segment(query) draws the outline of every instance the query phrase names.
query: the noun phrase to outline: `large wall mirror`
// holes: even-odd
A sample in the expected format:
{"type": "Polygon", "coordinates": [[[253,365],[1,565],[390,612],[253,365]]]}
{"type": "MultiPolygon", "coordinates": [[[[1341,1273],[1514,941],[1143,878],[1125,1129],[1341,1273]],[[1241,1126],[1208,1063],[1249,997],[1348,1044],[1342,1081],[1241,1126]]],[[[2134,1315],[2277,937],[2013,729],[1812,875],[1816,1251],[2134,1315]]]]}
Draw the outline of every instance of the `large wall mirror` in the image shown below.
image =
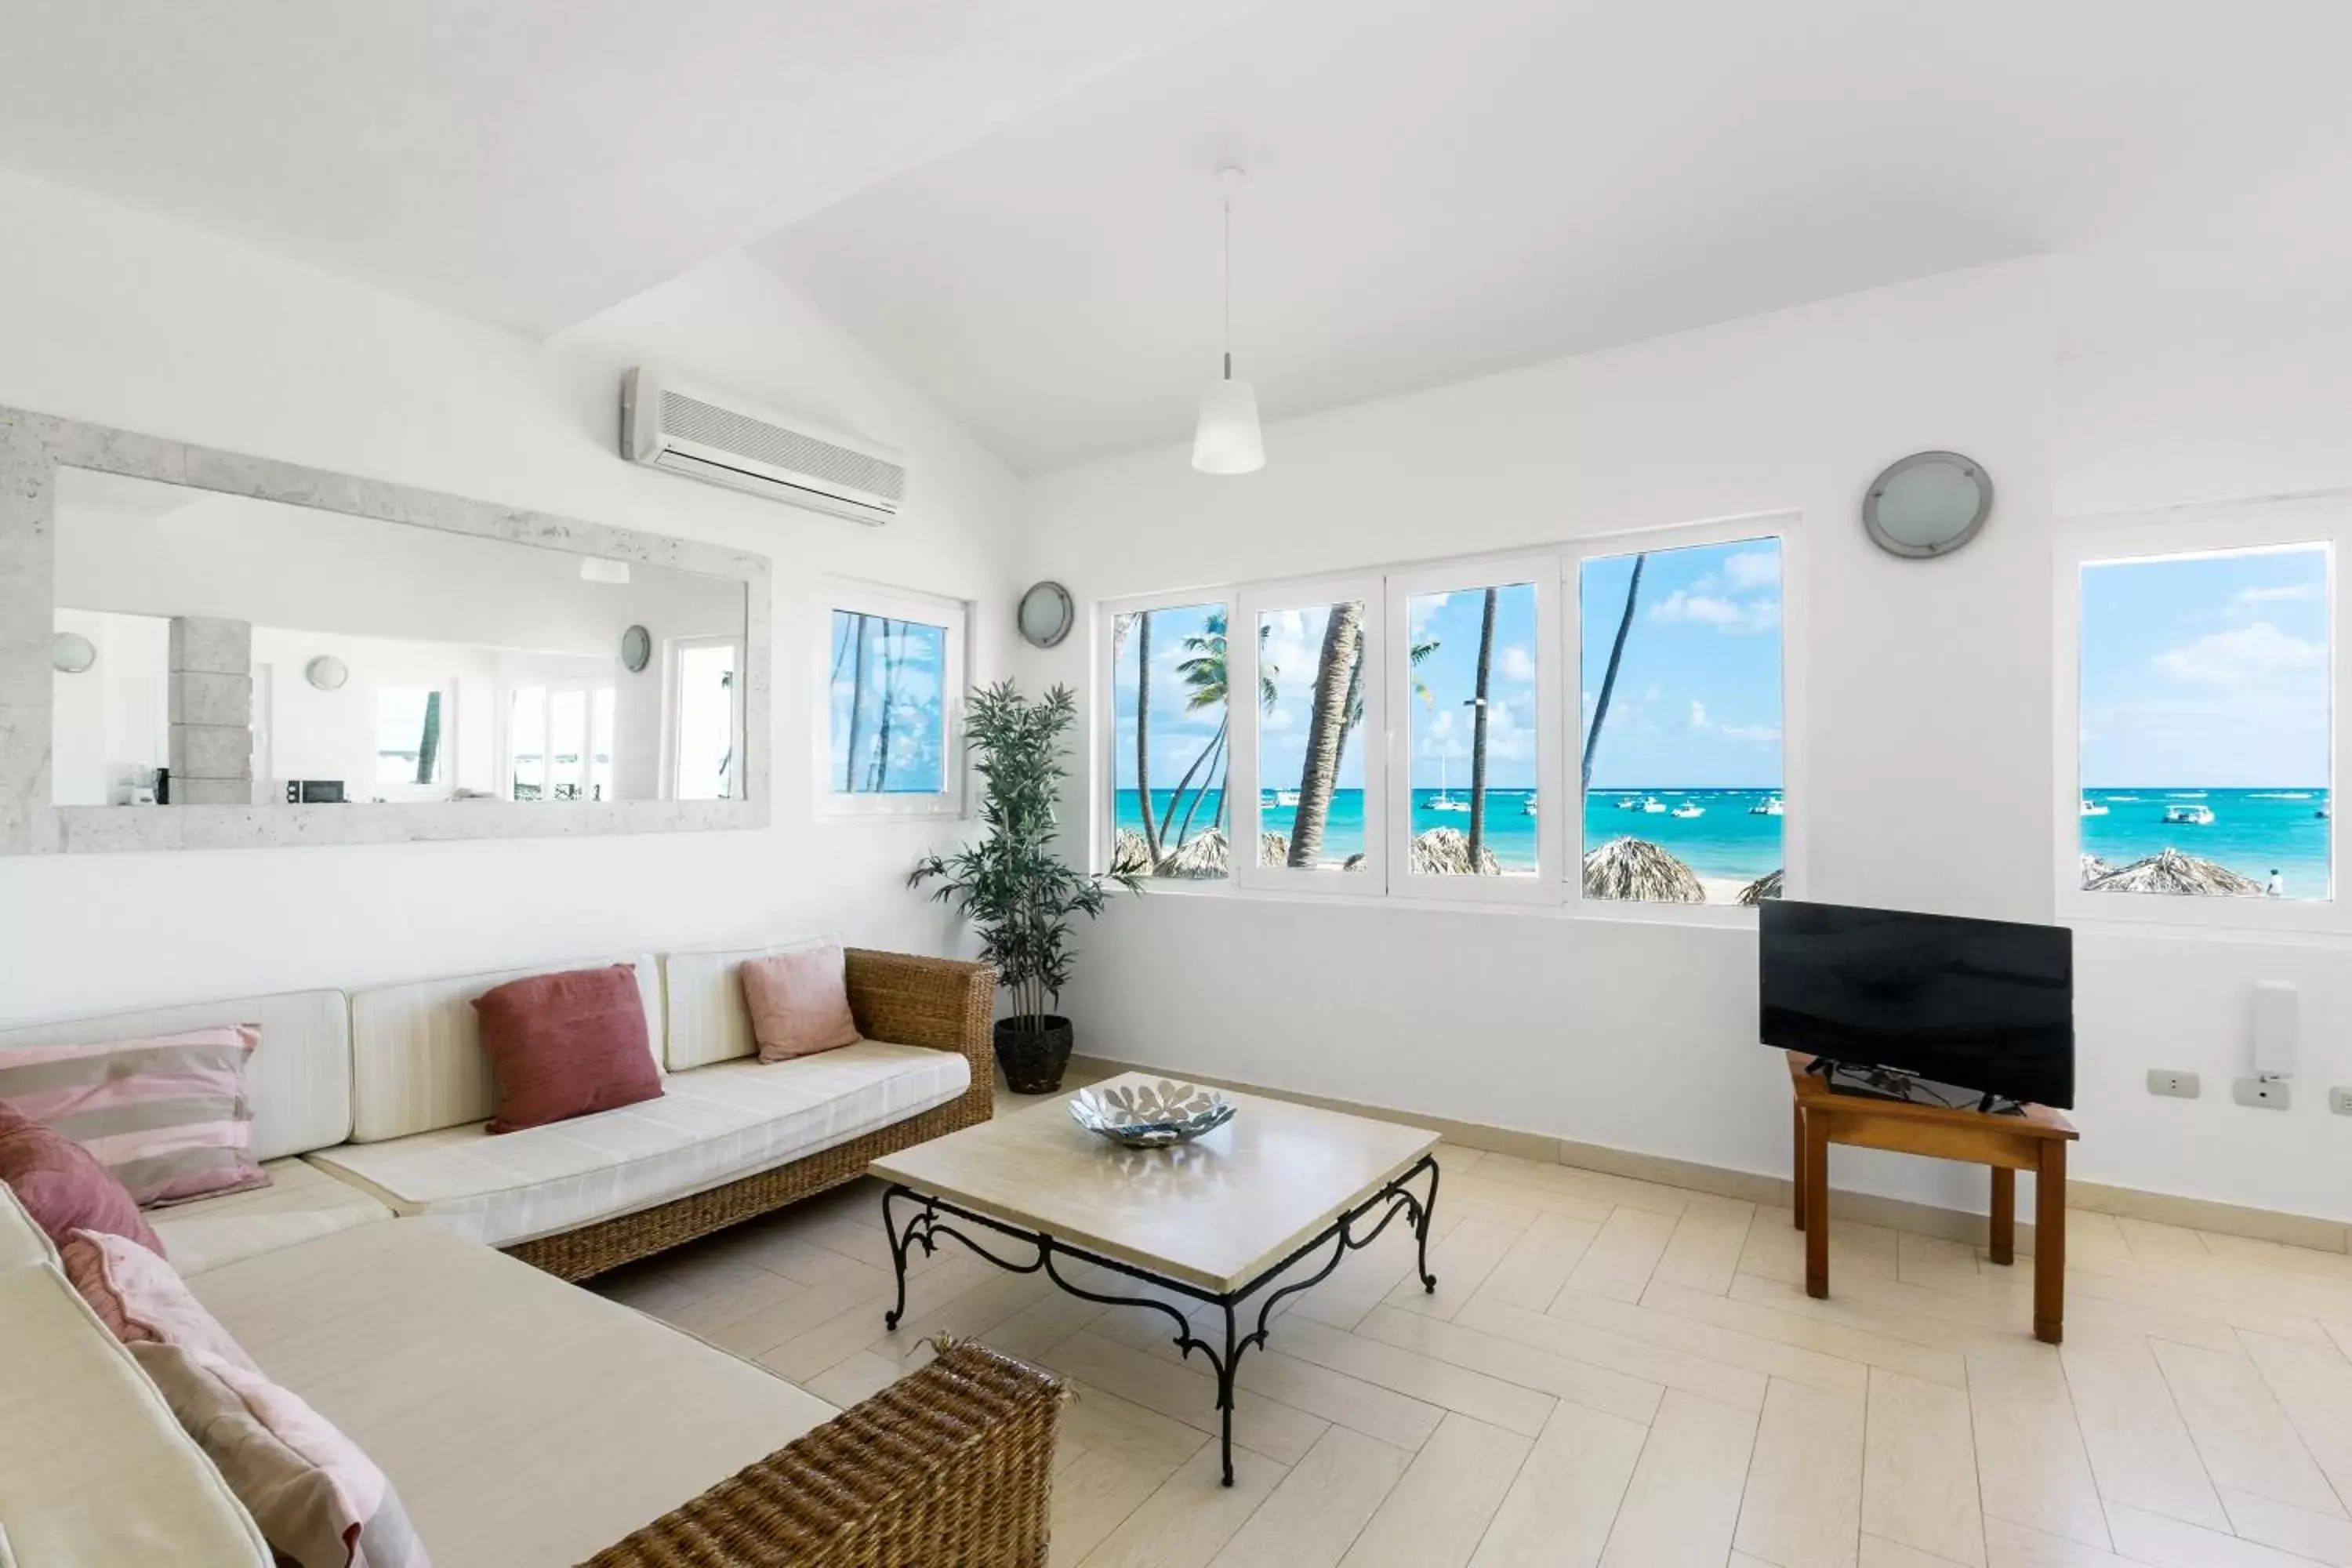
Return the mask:
{"type": "Polygon", "coordinates": [[[41,614],[0,631],[0,689],[46,700],[0,708],[0,848],[14,852],[378,841],[752,826],[766,823],[767,563],[742,552],[19,415],[0,415],[0,448],[36,482],[0,499],[0,594],[41,614]]]}

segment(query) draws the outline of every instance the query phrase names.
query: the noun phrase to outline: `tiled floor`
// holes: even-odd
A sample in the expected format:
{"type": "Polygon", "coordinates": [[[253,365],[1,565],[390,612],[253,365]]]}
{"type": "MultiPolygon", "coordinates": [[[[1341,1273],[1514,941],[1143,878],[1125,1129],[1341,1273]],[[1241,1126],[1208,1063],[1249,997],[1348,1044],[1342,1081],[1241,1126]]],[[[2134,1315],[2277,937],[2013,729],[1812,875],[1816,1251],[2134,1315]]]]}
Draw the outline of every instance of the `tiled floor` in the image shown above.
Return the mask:
{"type": "Polygon", "coordinates": [[[1237,1487],[1216,1487],[1213,1383],[1175,1355],[1159,1313],[1095,1307],[947,1248],[911,1272],[909,1323],[886,1335],[879,1321],[891,1284],[877,1184],[864,1183],[603,1280],[598,1288],[846,1405],[924,1360],[920,1340],[942,1329],[981,1339],[1074,1379],[1058,1460],[1053,1563],[1076,1566],[1612,1568],[2297,1568],[2352,1560],[2352,1258],[2083,1213],[2071,1215],[2067,1344],[2060,1352],[2030,1338],[2031,1265],[2000,1269],[1951,1241],[1856,1225],[1833,1230],[1833,1300],[1809,1300],[1789,1212],[1477,1151],[1444,1149],[1431,1297],[1409,1281],[1410,1241],[1396,1228],[1277,1317],[1268,1350],[1243,1358],[1237,1487]]]}

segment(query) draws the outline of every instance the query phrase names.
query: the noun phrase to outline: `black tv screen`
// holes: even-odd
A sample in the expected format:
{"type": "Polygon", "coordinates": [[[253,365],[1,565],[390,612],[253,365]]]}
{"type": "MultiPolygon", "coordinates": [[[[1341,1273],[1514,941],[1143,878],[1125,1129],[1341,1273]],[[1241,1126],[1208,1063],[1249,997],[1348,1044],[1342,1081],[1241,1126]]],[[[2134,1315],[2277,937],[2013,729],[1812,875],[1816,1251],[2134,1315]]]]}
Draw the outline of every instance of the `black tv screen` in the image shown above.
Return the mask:
{"type": "Polygon", "coordinates": [[[1897,1068],[1937,1082],[2059,1108],[2072,1106],[2074,1078],[2072,931],[2064,928],[1783,900],[1760,904],[1760,1037],[1767,1046],[1801,1051],[1847,1065],[1897,1068]]]}

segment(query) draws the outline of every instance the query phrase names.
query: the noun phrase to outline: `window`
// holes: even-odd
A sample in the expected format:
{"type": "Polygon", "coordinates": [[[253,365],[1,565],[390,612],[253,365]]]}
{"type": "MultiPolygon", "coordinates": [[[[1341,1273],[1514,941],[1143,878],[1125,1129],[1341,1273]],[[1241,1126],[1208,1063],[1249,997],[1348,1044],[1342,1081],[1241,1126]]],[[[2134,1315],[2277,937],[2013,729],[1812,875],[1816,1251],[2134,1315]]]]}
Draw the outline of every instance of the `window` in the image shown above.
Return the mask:
{"type": "Polygon", "coordinates": [[[443,741],[445,732],[455,733],[445,709],[448,700],[441,689],[408,687],[378,687],[377,691],[377,759],[374,781],[377,784],[426,786],[445,784],[448,777],[448,762],[443,741]]]}
{"type": "Polygon", "coordinates": [[[824,700],[820,712],[818,810],[828,815],[960,815],[961,763],[954,752],[952,718],[963,690],[965,611],[958,603],[834,584],[821,653],[824,700]]]}
{"type": "Polygon", "coordinates": [[[1777,896],[1794,855],[1783,829],[1798,825],[1782,743],[1787,692],[1802,690],[1785,672],[1783,565],[1791,531],[1787,521],[1744,519],[1349,575],[1120,601],[1102,607],[1110,713],[1097,827],[1100,864],[1318,896],[1562,905],[1621,917],[1738,921],[1758,900],[1777,896]]]}
{"type": "Polygon", "coordinates": [[[506,776],[508,798],[518,801],[598,801],[611,799],[615,690],[610,683],[570,679],[513,687],[509,697],[506,776]]]}
{"type": "Polygon", "coordinates": [[[1668,547],[1584,554],[1576,563],[1581,894],[1585,900],[1672,904],[1748,905],[1780,895],[1784,865],[1782,544],[1778,537],[1752,537],[1668,547]]]}
{"type": "Polygon", "coordinates": [[[673,645],[672,799],[684,801],[739,798],[739,645],[732,637],[679,639],[673,645]]]}
{"type": "Polygon", "coordinates": [[[2065,554],[2074,646],[2060,650],[2074,660],[2075,761],[2061,806],[2062,903],[2068,914],[2256,923],[2327,921],[2334,919],[2333,778],[2337,763],[2332,702],[2340,656],[2333,628],[2333,559],[2349,523],[2342,514],[2282,506],[2231,516],[2072,536],[2065,554]]]}
{"type": "Polygon", "coordinates": [[[1229,606],[1223,602],[1139,608],[1109,617],[1113,720],[1110,741],[1112,863],[1149,877],[1219,879],[1230,874],[1229,843],[1234,826],[1226,789],[1231,738],[1228,718],[1229,606]]]}
{"type": "Polygon", "coordinates": [[[1544,559],[1424,569],[1389,578],[1392,652],[1391,693],[1403,747],[1393,806],[1392,885],[1415,896],[1557,899],[1558,832],[1542,816],[1548,785],[1557,805],[1559,744],[1547,706],[1556,700],[1554,598],[1559,571],[1555,558],[1544,559]]]}
{"type": "Polygon", "coordinates": [[[1255,791],[1237,794],[1237,822],[1249,850],[1241,858],[1244,879],[1343,892],[1381,891],[1385,886],[1383,775],[1386,694],[1382,687],[1384,604],[1380,578],[1287,585],[1240,596],[1241,621],[1254,631],[1247,661],[1260,701],[1244,715],[1236,711],[1234,729],[1255,777],[1255,791]]]}

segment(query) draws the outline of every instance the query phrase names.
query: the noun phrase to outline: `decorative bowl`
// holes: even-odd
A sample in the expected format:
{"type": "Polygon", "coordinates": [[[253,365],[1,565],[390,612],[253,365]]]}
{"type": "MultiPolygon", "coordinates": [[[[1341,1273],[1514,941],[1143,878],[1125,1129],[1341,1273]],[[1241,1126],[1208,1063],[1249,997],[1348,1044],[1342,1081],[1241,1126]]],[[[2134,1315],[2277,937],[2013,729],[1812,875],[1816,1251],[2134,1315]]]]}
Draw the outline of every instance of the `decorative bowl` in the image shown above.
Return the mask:
{"type": "Polygon", "coordinates": [[[1130,1147],[1155,1148],[1187,1142],[1227,1123],[1238,1109],[1219,1091],[1162,1079],[1158,1083],[1104,1089],[1089,1088],[1079,1090],[1068,1102],[1071,1118],[1084,1128],[1130,1147]]]}

